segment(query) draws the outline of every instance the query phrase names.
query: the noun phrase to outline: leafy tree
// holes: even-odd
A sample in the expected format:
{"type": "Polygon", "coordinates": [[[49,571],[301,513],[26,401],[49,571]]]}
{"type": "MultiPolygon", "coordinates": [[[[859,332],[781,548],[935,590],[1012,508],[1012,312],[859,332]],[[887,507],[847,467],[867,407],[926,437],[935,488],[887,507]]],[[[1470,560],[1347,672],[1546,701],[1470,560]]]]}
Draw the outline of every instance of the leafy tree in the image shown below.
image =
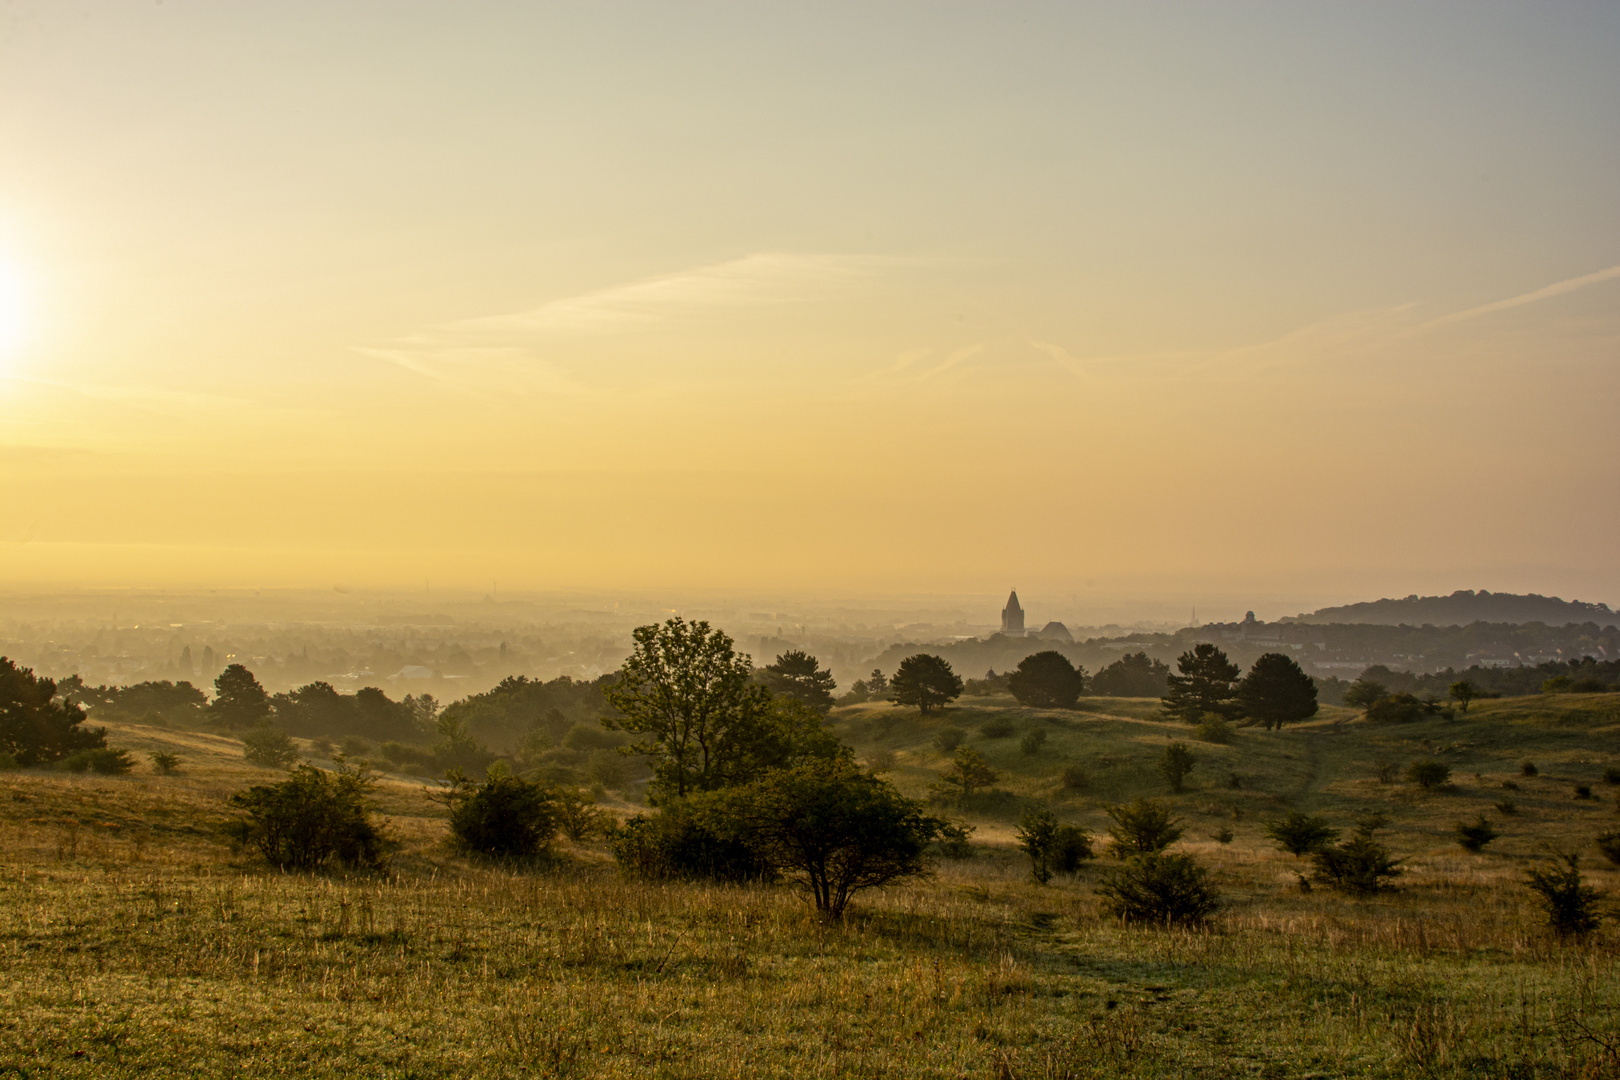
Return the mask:
{"type": "Polygon", "coordinates": [[[1582,939],[1596,929],[1603,917],[1597,905],[1603,894],[1585,884],[1579,868],[1579,854],[1567,853],[1560,856],[1565,867],[1548,870],[1531,869],[1527,874],[1526,883],[1539,896],[1551,929],[1561,938],[1582,939]]]}
{"type": "Polygon", "coordinates": [[[1111,852],[1118,860],[1137,855],[1152,854],[1163,850],[1180,838],[1184,831],[1179,820],[1174,818],[1167,805],[1157,800],[1138,799],[1132,804],[1110,806],[1107,812],[1115,824],[1109,830],[1112,839],[1111,852]]]}
{"type": "Polygon", "coordinates": [[[1170,669],[1166,664],[1141,651],[1124,656],[1099,670],[1090,680],[1090,692],[1097,695],[1123,697],[1161,697],[1167,692],[1170,669]]]}
{"type": "Polygon", "coordinates": [[[0,755],[9,755],[18,765],[29,766],[53,762],[74,752],[105,747],[105,730],[80,728],[86,717],[82,707],[70,700],[57,698],[57,684],[52,680],[35,676],[32,669],[20,668],[8,657],[0,657],[0,755]]]}
{"type": "Polygon", "coordinates": [[[242,738],[245,759],[252,764],[270,768],[284,768],[296,761],[298,755],[296,747],[292,740],[285,732],[266,726],[247,733],[242,738]]]}
{"type": "Polygon", "coordinates": [[[1281,653],[1268,653],[1260,656],[1237,689],[1237,703],[1243,715],[1261,724],[1267,730],[1280,729],[1287,723],[1301,721],[1315,715],[1318,710],[1316,685],[1293,658],[1281,653]]]}
{"type": "Polygon", "coordinates": [[[874,668],[866,681],[866,685],[869,692],[873,697],[881,698],[887,694],[889,687],[889,682],[880,669],[874,668]]]}
{"type": "Polygon", "coordinates": [[[495,857],[532,857],[549,849],[561,823],[557,797],[544,786],[511,775],[499,766],[493,766],[482,783],[471,781],[457,770],[447,777],[448,790],[445,797],[450,807],[449,825],[455,843],[465,850],[495,857]]]}
{"type": "Polygon", "coordinates": [[[770,773],[751,784],[703,797],[700,802],[718,834],[741,838],[771,866],[808,890],[818,911],[830,919],[840,918],[853,893],[924,874],[927,846],[940,836],[945,822],[924,813],[920,803],[902,796],[891,784],[842,758],[811,761],[770,773]]]}
{"type": "Polygon", "coordinates": [[[1323,849],[1338,838],[1338,831],[1330,826],[1325,818],[1309,816],[1297,811],[1292,811],[1284,819],[1267,825],[1267,833],[1277,844],[1280,849],[1301,857],[1323,849]]]}
{"type": "Polygon", "coordinates": [[[701,621],[688,622],[676,616],[662,625],[639,626],[634,632],[634,650],[620,670],[618,681],[605,691],[618,716],[603,719],[604,725],[643,736],[629,751],[653,758],[655,780],[654,799],[681,798],[688,794],[749,781],[765,767],[782,764],[786,754],[770,721],[770,692],[750,681],[752,666],[747,656],[736,654],[731,637],[701,621]]]}
{"type": "Polygon", "coordinates": [[[1046,884],[1054,873],[1072,874],[1077,871],[1082,861],[1093,857],[1091,838],[1085,830],[1077,826],[1061,824],[1050,811],[1031,811],[1024,815],[1015,834],[1019,845],[1031,859],[1031,877],[1040,884],[1046,884]]]}
{"type": "Polygon", "coordinates": [[[1207,871],[1188,855],[1154,852],[1131,857],[1121,868],[1104,879],[1096,891],[1104,899],[1105,907],[1123,921],[1170,925],[1203,923],[1219,908],[1219,894],[1207,871]]]}
{"type": "Polygon", "coordinates": [[[990,786],[1000,777],[997,771],[991,767],[979,751],[969,747],[961,747],[956,750],[952,768],[941,776],[935,787],[940,792],[956,796],[960,800],[965,800],[975,791],[990,786]]]}
{"type": "Polygon", "coordinates": [[[116,719],[146,721],[150,716],[165,721],[174,720],[187,721],[199,717],[207,703],[206,695],[188,682],[147,681],[126,686],[104,686],[85,688],[80,684],[72,694],[73,700],[91,710],[94,719],[116,719]]]}
{"type": "Polygon", "coordinates": [[[1393,860],[1388,851],[1375,837],[1377,823],[1361,822],[1350,838],[1335,845],[1324,846],[1313,854],[1317,880],[1341,891],[1361,895],[1369,895],[1388,887],[1388,881],[1401,873],[1398,860],[1393,860]]]}
{"type": "Polygon", "coordinates": [[[1406,770],[1406,778],[1426,790],[1443,785],[1450,780],[1451,770],[1449,766],[1437,760],[1428,759],[1414,762],[1406,770]]]}
{"type": "Polygon", "coordinates": [[[1344,704],[1349,707],[1367,710],[1376,702],[1386,697],[1389,692],[1387,687],[1362,675],[1346,691],[1343,698],[1344,704]]]}
{"type": "Polygon", "coordinates": [[[353,867],[379,867],[386,862],[387,839],[373,821],[365,799],[374,783],[363,765],[356,768],[341,765],[331,774],[306,764],[298,766],[287,780],[271,785],[256,786],[232,796],[230,803],[247,814],[235,824],[234,833],[241,843],[255,847],[269,863],[283,869],[313,870],[331,860],[353,867]]]}
{"type": "Polygon", "coordinates": [[[775,663],[764,667],[766,686],[773,694],[789,697],[811,706],[825,710],[833,704],[833,692],[837,685],[831,673],[820,668],[817,658],[801,650],[790,650],[777,657],[775,663]]]}
{"type": "Polygon", "coordinates": [[[1477,853],[1501,835],[1487,820],[1481,813],[1473,824],[1461,822],[1456,824],[1455,829],[1459,845],[1468,851],[1477,853]]]}
{"type": "Polygon", "coordinates": [[[1053,649],[1026,656],[1009,676],[1008,689],[1023,706],[1038,708],[1075,708],[1079,697],[1085,688],[1084,668],[1078,668],[1063,654],[1053,649]]]}
{"type": "Polygon", "coordinates": [[[933,708],[940,707],[961,696],[964,688],[963,683],[946,660],[931,654],[917,654],[903,660],[889,683],[888,698],[896,704],[916,706],[924,715],[933,708]]]}
{"type": "Polygon", "coordinates": [[[1189,724],[1197,724],[1208,712],[1230,717],[1235,711],[1232,701],[1236,693],[1234,686],[1242,670],[1229,661],[1225,654],[1213,644],[1203,642],[1180,656],[1177,662],[1179,674],[1168,676],[1168,688],[1162,700],[1166,713],[1189,724]]]}
{"type": "Polygon", "coordinates": [[[268,721],[271,714],[271,704],[268,694],[249,670],[241,664],[229,664],[215,680],[215,697],[208,709],[213,721],[229,729],[255,727],[268,721]]]}
{"type": "Polygon", "coordinates": [[[1466,714],[1471,702],[1480,696],[1480,688],[1470,680],[1464,679],[1451,684],[1449,688],[1449,697],[1458,702],[1462,712],[1466,714]]]}
{"type": "Polygon", "coordinates": [[[1171,742],[1166,748],[1160,762],[1160,770],[1171,785],[1172,791],[1178,793],[1182,792],[1186,776],[1194,769],[1196,762],[1195,757],[1187,746],[1180,742],[1171,742]]]}

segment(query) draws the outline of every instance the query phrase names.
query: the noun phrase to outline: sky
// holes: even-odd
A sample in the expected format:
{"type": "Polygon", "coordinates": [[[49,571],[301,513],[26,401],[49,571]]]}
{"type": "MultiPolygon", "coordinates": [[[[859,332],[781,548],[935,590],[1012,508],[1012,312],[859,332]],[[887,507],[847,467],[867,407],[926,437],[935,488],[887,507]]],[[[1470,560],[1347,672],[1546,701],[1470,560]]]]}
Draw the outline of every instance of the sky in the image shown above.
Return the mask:
{"type": "Polygon", "coordinates": [[[1620,8],[1612,4],[439,3],[6,0],[0,4],[0,461],[8,491],[0,521],[0,588],[270,586],[796,590],[856,594],[1037,594],[1309,605],[1474,587],[1620,601],[1620,8]]]}

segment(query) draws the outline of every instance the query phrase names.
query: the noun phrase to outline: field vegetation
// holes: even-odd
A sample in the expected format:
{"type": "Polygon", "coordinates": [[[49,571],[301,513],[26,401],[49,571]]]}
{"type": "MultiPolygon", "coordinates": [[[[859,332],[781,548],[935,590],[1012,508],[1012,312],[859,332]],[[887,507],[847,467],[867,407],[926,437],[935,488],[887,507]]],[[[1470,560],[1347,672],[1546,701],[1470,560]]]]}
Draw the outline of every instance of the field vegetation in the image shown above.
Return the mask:
{"type": "MultiPolygon", "coordinates": [[[[1620,874],[1598,842],[1620,832],[1620,695],[1568,693],[1476,700],[1467,711],[1378,724],[1360,710],[1329,705],[1281,729],[1233,726],[1226,742],[1205,741],[1153,699],[1082,697],[1074,708],[1030,708],[1003,692],[920,708],[873,702],[832,709],[825,726],[863,762],[950,826],[933,844],[932,874],[857,893],[837,919],[821,914],[794,876],[727,883],[626,875],[602,829],[584,827],[513,856],[489,856],[455,841],[451,816],[471,804],[424,777],[387,770],[365,780],[380,846],[366,858],[309,871],[275,866],[244,828],[244,794],[306,775],[248,761],[244,736],[206,724],[106,721],[106,745],[127,754],[127,773],[72,772],[43,765],[0,771],[0,1069],[21,1076],[1119,1076],[1620,1077],[1620,939],[1614,920],[1550,919],[1585,888],[1588,914],[1612,909],[1620,874]],[[1218,907],[1166,923],[1129,917],[1154,882],[1168,890],[1212,889],[1218,907]],[[1179,836],[1164,849],[1110,858],[1115,837],[1152,817],[1179,836]],[[1366,889],[1335,887],[1329,869],[1374,856],[1393,872],[1366,889]],[[1162,767],[1173,743],[1193,759],[1176,792],[1162,767]],[[1405,778],[1414,762],[1450,770],[1430,785],[1405,778]],[[968,760],[974,783],[941,784],[968,760]]],[[[587,809],[618,821],[647,813],[645,786],[626,775],[587,809]]],[[[293,736],[296,754],[339,782],[356,764],[330,743],[293,736]]],[[[760,789],[749,804],[791,847],[794,825],[760,789]]]]}

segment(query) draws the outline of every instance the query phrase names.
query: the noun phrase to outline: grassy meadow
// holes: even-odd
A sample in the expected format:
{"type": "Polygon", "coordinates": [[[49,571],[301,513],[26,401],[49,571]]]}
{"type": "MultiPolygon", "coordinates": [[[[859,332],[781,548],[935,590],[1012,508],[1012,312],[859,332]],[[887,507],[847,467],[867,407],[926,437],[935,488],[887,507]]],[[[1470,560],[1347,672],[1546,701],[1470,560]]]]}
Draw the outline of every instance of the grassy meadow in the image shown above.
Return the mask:
{"type": "Polygon", "coordinates": [[[884,705],[835,709],[833,725],[863,758],[883,764],[904,792],[921,797],[949,761],[935,741],[941,727],[958,727],[1003,775],[994,790],[948,812],[975,825],[975,858],[941,862],[933,879],[859,896],[842,924],[825,925],[791,889],[626,882],[600,844],[560,844],[555,860],[522,868],[471,862],[446,847],[445,812],[420,779],[385,775],[375,797],[398,848],[388,875],[291,875],[268,870],[221,837],[229,793],[276,775],[243,762],[239,742],[213,733],[110,724],[109,744],[134,750],[141,764],[119,778],[35,770],[0,773],[0,1076],[1151,1077],[1620,1077],[1620,926],[1611,921],[1584,945],[1562,944],[1550,936],[1522,876],[1555,848],[1579,850],[1592,882],[1620,899],[1620,875],[1593,847],[1597,834],[1620,830],[1620,806],[1603,770],[1620,766],[1620,694],[1547,696],[1479,702],[1464,716],[1375,729],[1341,708],[1284,733],[1240,729],[1230,745],[1204,744],[1157,718],[1156,701],[1083,698],[1079,712],[1024,710],[1010,699],[976,698],[929,717],[884,705]],[[1011,839],[1020,812],[1041,805],[1102,835],[1107,804],[1145,794],[1169,798],[1188,828],[1178,847],[1213,869],[1225,906],[1208,928],[1176,931],[1123,927],[1103,914],[1092,888],[1112,859],[1039,887],[1011,839]],[[1362,900],[1299,885],[1303,862],[1274,849],[1263,826],[1292,809],[1324,814],[1344,828],[1375,812],[1404,870],[1395,891],[1362,900]],[[1170,738],[1189,740],[1199,760],[1183,794],[1171,796],[1155,765],[1170,738]],[[1447,762],[1454,784],[1430,792],[1378,772],[1425,757],[1447,762]],[[1478,855],[1458,847],[1452,828],[1484,813],[1504,834],[1478,855]],[[176,775],[153,773],[144,755],[162,749],[183,758],[176,775]],[[1013,734],[989,738],[981,726],[1010,720],[1013,734]],[[1030,754],[1020,739],[1032,727],[1048,733],[1030,754]],[[1063,770],[1079,767],[1085,782],[1065,787],[1063,770]]]}

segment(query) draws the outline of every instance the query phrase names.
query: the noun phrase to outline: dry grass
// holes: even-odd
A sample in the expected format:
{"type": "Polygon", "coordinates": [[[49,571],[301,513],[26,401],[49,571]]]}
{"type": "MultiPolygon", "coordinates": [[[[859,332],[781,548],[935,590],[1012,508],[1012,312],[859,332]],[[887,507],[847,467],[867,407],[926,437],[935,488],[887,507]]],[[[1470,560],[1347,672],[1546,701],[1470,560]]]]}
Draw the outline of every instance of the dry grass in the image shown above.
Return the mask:
{"type": "MultiPolygon", "coordinates": [[[[1612,928],[1580,947],[1551,940],[1519,879],[1530,861],[1619,825],[1612,788],[1597,787],[1602,802],[1574,801],[1569,784],[1620,760],[1616,699],[1555,714],[1525,703],[1493,702],[1463,722],[1378,731],[1331,719],[1281,736],[1246,731],[1235,745],[1198,751],[1234,761],[1253,782],[1234,791],[1206,776],[1176,804],[1192,825],[1182,846],[1214,868],[1228,905],[1207,931],[1126,929],[1100,915],[1091,887],[1104,865],[1040,888],[1005,843],[1006,805],[980,816],[980,857],[942,866],[935,880],[864,897],[843,925],[823,925],[791,891],[767,888],[632,884],[619,878],[599,847],[567,848],[552,865],[518,868],[470,864],[444,849],[441,810],[416,782],[392,777],[377,794],[400,846],[391,876],[284,876],[254,865],[218,838],[229,792],[273,774],[246,766],[230,739],[133,725],[115,729],[112,742],[140,751],[169,749],[185,758],[180,775],[101,778],[38,772],[0,773],[0,1075],[43,1076],[902,1076],[906,1077],[1255,1076],[1620,1077],[1620,939],[1612,928]],[[1374,809],[1387,816],[1389,845],[1407,861],[1399,892],[1362,901],[1297,887],[1297,861],[1265,843],[1261,824],[1287,804],[1345,819],[1374,809]],[[1369,775],[1376,755],[1427,753],[1442,745],[1460,779],[1458,790],[1423,794],[1369,775]],[[1467,855],[1450,840],[1450,824],[1499,799],[1504,778],[1520,782],[1520,812],[1485,854],[1467,855]],[[1217,823],[1235,828],[1230,845],[1207,838],[1217,823]],[[1543,768],[1534,781],[1517,776],[1526,755],[1543,768]]],[[[1149,716],[1057,716],[1050,755],[1019,759],[1015,738],[991,746],[1016,801],[1050,797],[1071,819],[1093,821],[1104,795],[1058,796],[1050,776],[1078,754],[1109,758],[1147,794],[1164,786],[1135,763],[1166,738],[1149,716]]],[[[932,726],[903,722],[865,742],[923,762],[932,726]]],[[[1597,883],[1620,893],[1620,878],[1591,855],[1597,883]]],[[[921,764],[900,780],[914,787],[928,775],[921,764]]]]}

